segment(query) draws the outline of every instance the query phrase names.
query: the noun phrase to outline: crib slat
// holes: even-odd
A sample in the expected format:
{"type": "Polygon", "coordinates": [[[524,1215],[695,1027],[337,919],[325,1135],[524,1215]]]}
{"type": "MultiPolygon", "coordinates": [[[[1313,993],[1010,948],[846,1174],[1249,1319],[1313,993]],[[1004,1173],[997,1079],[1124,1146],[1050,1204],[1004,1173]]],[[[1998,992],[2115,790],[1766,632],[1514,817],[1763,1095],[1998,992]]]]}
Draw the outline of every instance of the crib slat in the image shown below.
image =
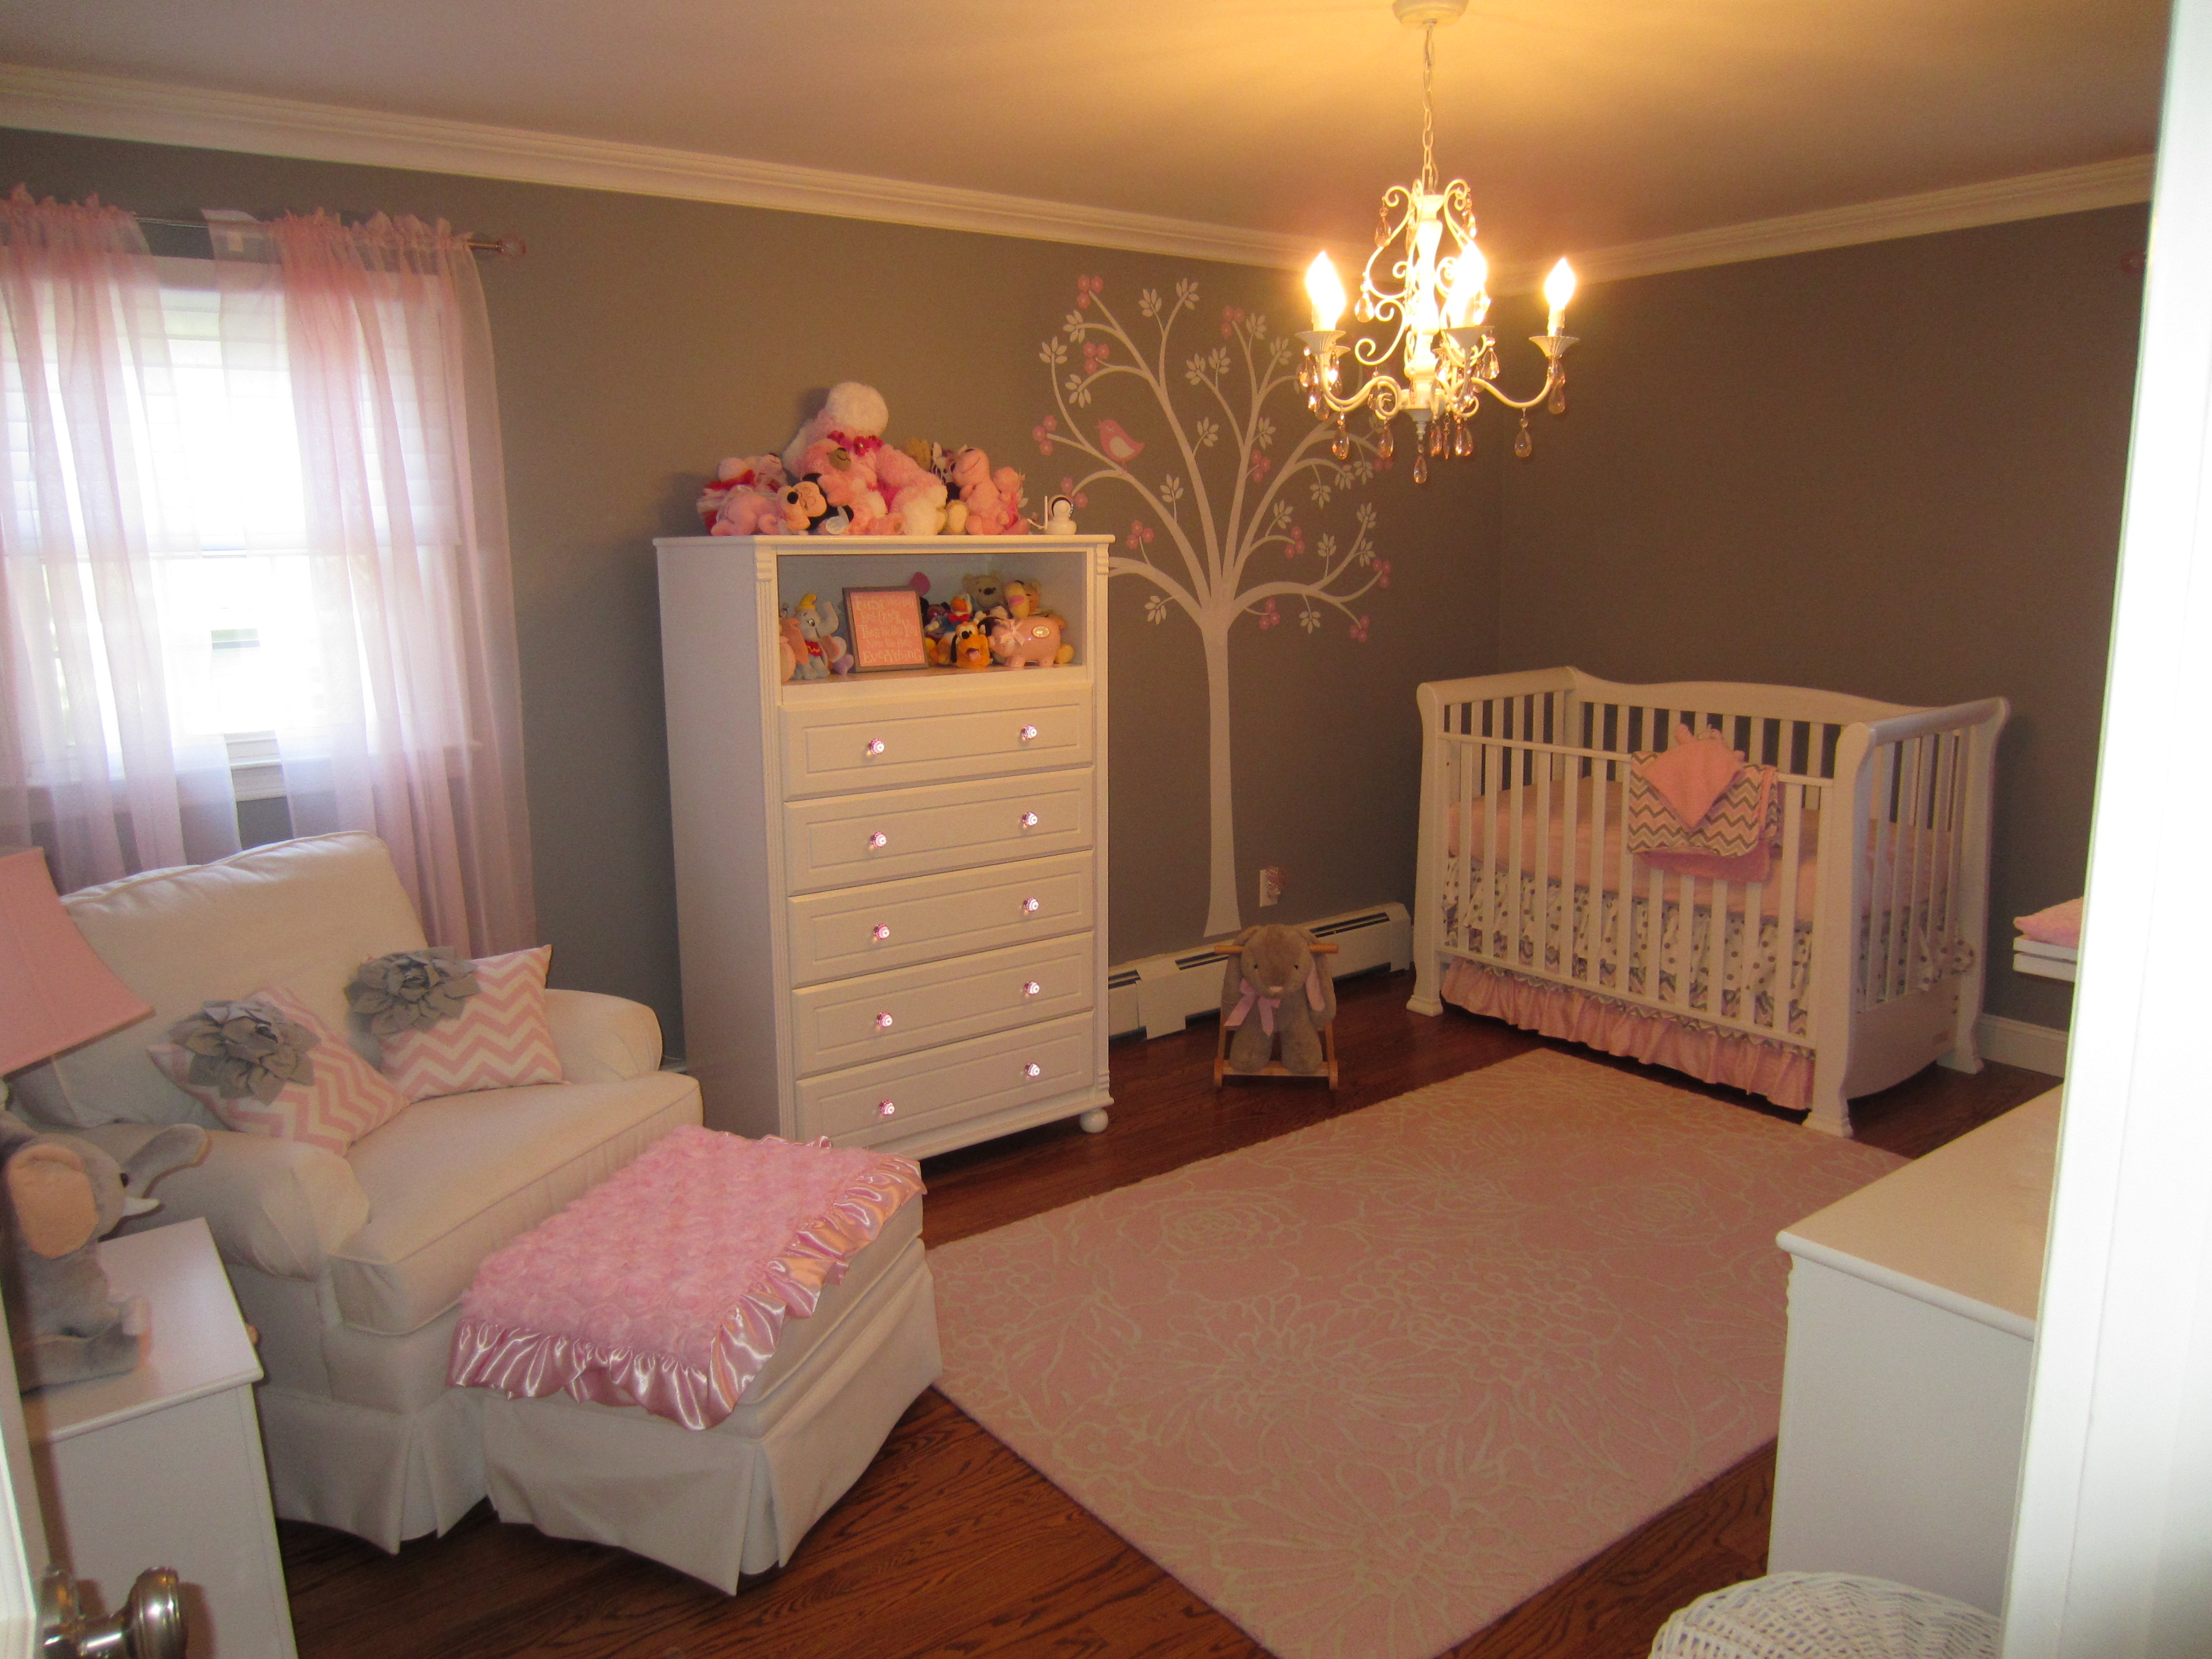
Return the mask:
{"type": "Polygon", "coordinates": [[[1912,940],[1912,896],[1920,847],[1921,763],[1923,753],[1923,739],[1917,736],[1898,745],[1900,780],[1898,787],[1898,828],[1891,881],[1892,907],[1888,953],[1892,963],[1893,998],[1908,994],[1912,940]]]}
{"type": "Polygon", "coordinates": [[[1864,929],[1863,947],[1855,952],[1856,1007],[1863,1010],[1875,1006],[1881,1000],[1875,945],[1880,935],[1878,914],[1881,885],[1885,872],[1884,852],[1890,850],[1889,821],[1891,814],[1890,794],[1894,758],[1893,745],[1884,744],[1875,749],[1869,760],[1873,775],[1872,802],[1874,811],[1871,825],[1859,826],[1860,832],[1868,836],[1870,867],[1867,872],[1868,902],[1864,912],[1855,919],[1855,925],[1864,929]]]}
{"type": "Polygon", "coordinates": [[[1771,1028],[1781,1035],[1790,1032],[1789,1007],[1794,994],[1795,936],[1801,875],[1802,821],[1809,791],[1803,786],[1784,786],[1781,890],[1778,896],[1776,948],[1778,961],[1771,1028]]]}
{"type": "Polygon", "coordinates": [[[1708,1017],[1717,1020],[1725,1016],[1726,938],[1729,882],[1717,878],[1709,883],[1708,933],[1706,945],[1706,988],[1705,1007],[1708,1017]]]}
{"type": "Polygon", "coordinates": [[[1503,850],[1499,838],[1498,812],[1503,778],[1504,757],[1493,741],[1485,744],[1483,783],[1486,834],[1484,858],[1482,908],[1484,932],[1480,953],[1494,961],[1498,951],[1497,898],[1503,850]]]}
{"type": "Polygon", "coordinates": [[[1537,866],[1534,878],[1538,908],[1539,965],[1549,973],[1553,951],[1566,948],[1559,937],[1565,925],[1565,913],[1571,909],[1566,891],[1562,888],[1562,920],[1555,922],[1553,915],[1550,884],[1553,865],[1551,833],[1554,817],[1553,805],[1557,790],[1559,757],[1545,753],[1536,757],[1537,866]]]}
{"type": "Polygon", "coordinates": [[[1935,855],[1936,836],[1932,822],[1936,805],[1935,771],[1940,757],[1941,737],[1930,734],[1916,739],[1914,797],[1914,852],[1906,888],[1908,924],[1901,975],[1901,994],[1909,994],[1932,981],[1926,974],[1933,944],[1927,912],[1932,897],[1931,875],[1935,855]]]}
{"type": "Polygon", "coordinates": [[[1480,925],[1476,886],[1484,861],[1477,857],[1475,810],[1477,786],[1486,752],[1479,740],[1463,743],[1458,750],[1459,763],[1455,796],[1451,810],[1456,811],[1456,890],[1460,895],[1456,944],[1461,950],[1469,949],[1474,927],[1480,925]]]}
{"type": "MultiPolygon", "coordinates": [[[[1963,832],[1964,814],[1960,799],[1966,778],[1965,734],[1954,732],[1944,735],[1945,779],[1940,793],[1942,818],[1940,827],[1942,915],[1940,939],[1944,946],[1947,966],[1954,960],[1959,939],[1958,893],[1961,867],[1959,842],[1963,832]]],[[[1982,940],[1971,941],[1977,957],[1985,947],[1982,940]]]]}
{"type": "Polygon", "coordinates": [[[1567,955],[1562,965],[1569,980],[1581,983],[1592,956],[1586,949],[1580,952],[1581,969],[1577,967],[1577,948],[1583,942],[1577,929],[1575,899],[1581,883],[1581,862],[1577,836],[1581,791],[1580,761],[1555,757],[1554,763],[1564,780],[1561,873],[1562,925],[1565,936],[1567,955]]]}

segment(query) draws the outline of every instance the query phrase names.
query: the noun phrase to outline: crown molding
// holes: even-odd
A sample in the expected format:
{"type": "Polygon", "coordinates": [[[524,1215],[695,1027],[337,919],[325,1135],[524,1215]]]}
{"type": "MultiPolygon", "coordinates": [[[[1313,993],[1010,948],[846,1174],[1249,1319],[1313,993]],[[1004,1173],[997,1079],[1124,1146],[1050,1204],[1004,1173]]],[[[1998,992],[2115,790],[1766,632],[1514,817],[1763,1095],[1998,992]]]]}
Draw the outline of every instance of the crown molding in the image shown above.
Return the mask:
{"type": "MultiPolygon", "coordinates": [[[[1757,221],[1594,250],[1574,257],[1578,275],[1589,281],[1617,280],[2147,202],[2151,196],[2155,157],[2148,155],[1757,221]]],[[[1540,280],[1540,270],[1514,273],[1532,288],[1540,280]]]]}
{"type": "MultiPolygon", "coordinates": [[[[0,126],[703,201],[1291,270],[1303,268],[1312,250],[1303,240],[1273,233],[1038,199],[662,148],[17,64],[0,64],[0,126]]],[[[2150,198],[2154,157],[2143,155],[1594,249],[1574,256],[1584,282],[1616,280],[2142,202],[2150,198]]],[[[1501,270],[1500,289],[1534,289],[1542,266],[1501,270]]]]}
{"type": "Polygon", "coordinates": [[[1301,265],[1310,252],[1285,235],[1163,216],[627,143],[581,138],[462,121],[391,113],[249,94],[221,92],[103,75],[0,63],[0,125],[94,137],[520,181],[860,219],[1271,267],[1301,265]]]}

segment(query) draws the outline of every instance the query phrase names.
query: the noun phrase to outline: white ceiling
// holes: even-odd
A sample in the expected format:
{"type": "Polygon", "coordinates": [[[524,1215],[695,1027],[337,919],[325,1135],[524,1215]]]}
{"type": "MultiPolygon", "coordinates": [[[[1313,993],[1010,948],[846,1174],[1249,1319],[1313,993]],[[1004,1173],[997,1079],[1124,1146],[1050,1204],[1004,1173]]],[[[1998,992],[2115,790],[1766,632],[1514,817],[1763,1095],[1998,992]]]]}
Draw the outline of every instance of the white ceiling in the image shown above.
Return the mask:
{"type": "MultiPolygon", "coordinates": [[[[899,0],[31,0],[0,5],[0,60],[974,189],[1328,240],[1346,254],[1365,246],[1381,185],[1411,173],[1419,155],[1419,39],[1377,0],[975,0],[957,9],[899,0]]],[[[2143,155],[2154,144],[2166,21],[2164,0],[1474,0],[1463,21],[1437,32],[1437,163],[1469,180],[1492,257],[1508,263],[2143,155]]]]}

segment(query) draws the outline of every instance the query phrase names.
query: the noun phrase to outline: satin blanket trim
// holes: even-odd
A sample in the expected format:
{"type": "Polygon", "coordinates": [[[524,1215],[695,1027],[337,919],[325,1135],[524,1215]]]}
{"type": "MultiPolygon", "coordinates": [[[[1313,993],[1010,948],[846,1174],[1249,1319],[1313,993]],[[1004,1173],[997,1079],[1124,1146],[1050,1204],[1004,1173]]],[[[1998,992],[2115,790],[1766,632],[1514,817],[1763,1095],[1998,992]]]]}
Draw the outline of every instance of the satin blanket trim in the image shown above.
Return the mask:
{"type": "Polygon", "coordinates": [[[1575,988],[1543,984],[1457,958],[1445,969],[1441,988],[1443,999],[1474,1013],[1497,1018],[1516,1026],[1650,1064],[1662,1065],[1707,1082],[1741,1088],[1790,1109],[1804,1109],[1811,1103],[1814,1064],[1806,1052],[1704,1024],[1656,1015],[1575,988]]]}
{"type": "Polygon", "coordinates": [[[447,1376],[453,1385],[493,1388],[514,1399],[566,1394],[585,1402],[640,1407],[695,1431],[720,1424],[772,1356],[787,1318],[808,1316],[896,1211],[925,1190],[916,1164],[894,1156],[766,1137],[756,1141],[687,1125],[673,1132],[611,1179],[485,1260],[463,1302],[447,1376]]]}

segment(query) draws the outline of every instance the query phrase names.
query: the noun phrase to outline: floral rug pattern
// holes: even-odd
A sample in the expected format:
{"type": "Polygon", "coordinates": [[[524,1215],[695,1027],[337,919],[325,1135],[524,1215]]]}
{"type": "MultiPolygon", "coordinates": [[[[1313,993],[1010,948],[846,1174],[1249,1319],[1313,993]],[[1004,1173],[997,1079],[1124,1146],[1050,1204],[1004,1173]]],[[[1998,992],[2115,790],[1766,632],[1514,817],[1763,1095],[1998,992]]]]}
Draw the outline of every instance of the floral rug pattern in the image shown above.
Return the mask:
{"type": "MultiPolygon", "coordinates": [[[[1893,1154],[1789,1126],[1583,1059],[1540,1050],[1327,1122],[933,1251],[949,1396],[1094,1514],[1283,1659],[1426,1659],[1482,1626],[1771,1438],[1778,1421],[1786,1273],[1775,1232],[1896,1166],[1893,1154]]],[[[1266,1095],[1246,1091],[1237,1109],[1265,1112],[1266,1095]]]]}

